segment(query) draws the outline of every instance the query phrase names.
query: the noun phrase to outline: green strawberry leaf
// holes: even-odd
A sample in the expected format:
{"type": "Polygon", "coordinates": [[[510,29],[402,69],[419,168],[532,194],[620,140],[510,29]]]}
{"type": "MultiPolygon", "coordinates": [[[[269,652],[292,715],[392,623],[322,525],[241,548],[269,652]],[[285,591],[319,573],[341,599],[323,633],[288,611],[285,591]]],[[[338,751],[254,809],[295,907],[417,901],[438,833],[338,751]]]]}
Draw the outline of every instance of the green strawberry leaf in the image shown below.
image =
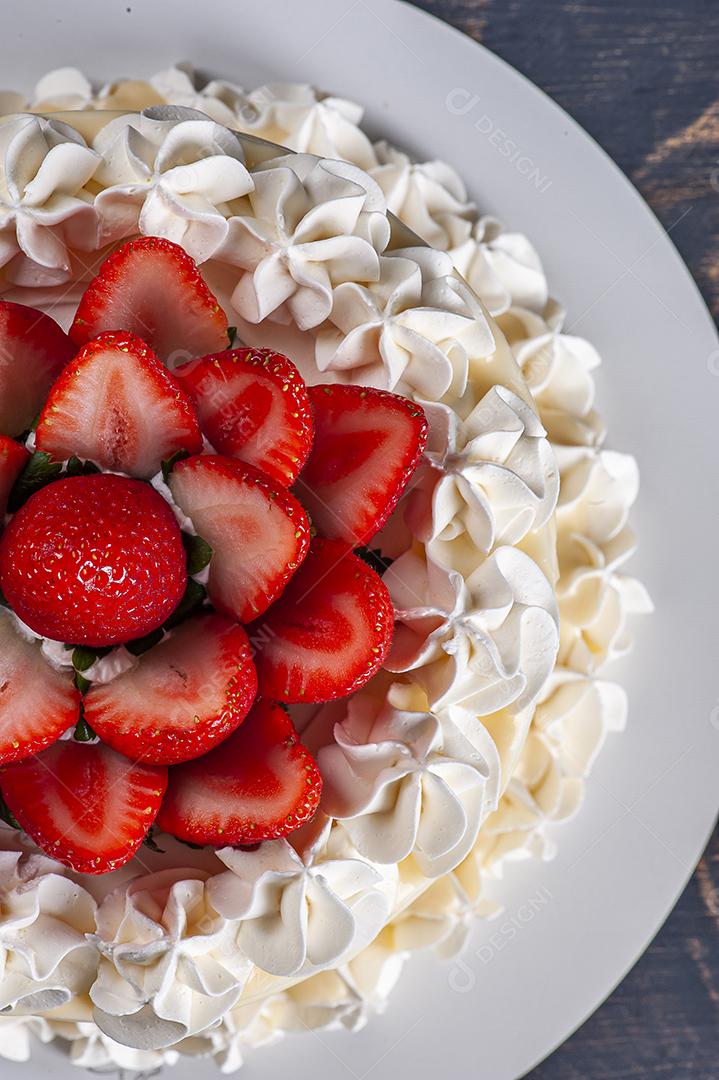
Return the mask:
{"type": "Polygon", "coordinates": [[[79,742],[88,742],[95,738],[95,733],[83,715],[81,715],[76,725],[74,732],[74,739],[79,742]]]}
{"type": "Polygon", "coordinates": [[[198,536],[187,533],[183,533],[182,538],[187,556],[187,573],[191,577],[199,573],[208,566],[213,554],[213,549],[205,540],[198,536]]]}
{"type": "Polygon", "coordinates": [[[354,549],[354,554],[360,558],[381,577],[391,565],[394,560],[390,558],[383,556],[379,549],[371,549],[365,546],[361,546],[354,549]]]}
{"type": "Polygon", "coordinates": [[[164,624],[166,630],[172,629],[178,625],[201,608],[207,596],[206,589],[201,584],[190,578],[183,596],[178,606],[164,624]]]}
{"type": "Polygon", "coordinates": [[[83,476],[97,474],[101,472],[99,468],[94,462],[87,460],[83,461],[74,454],[68,461],[65,468],[65,476],[70,477],[83,476]]]}
{"type": "Polygon", "coordinates": [[[144,839],[143,843],[155,853],[165,854],[165,850],[159,847],[154,838],[155,831],[154,826],[151,826],[144,839]]]}
{"type": "Polygon", "coordinates": [[[168,458],[163,460],[161,464],[162,473],[165,483],[168,483],[170,475],[175,465],[178,462],[185,459],[191,455],[185,450],[178,450],[168,458]]]}
{"type": "Polygon", "coordinates": [[[159,643],[164,637],[164,632],[162,628],[158,629],[142,637],[126,643],[125,648],[131,653],[136,656],[140,656],[151,648],[159,643]]]}
{"type": "Polygon", "coordinates": [[[86,694],[92,685],[90,681],[83,676],[80,672],[76,672],[74,678],[75,686],[82,694],[86,694]]]}
{"type": "Polygon", "coordinates": [[[15,513],[36,492],[58,478],[63,470],[62,462],[55,462],[47,452],[35,452],[31,457],[17,479],[9,495],[7,508],[10,513],[15,513]]]}

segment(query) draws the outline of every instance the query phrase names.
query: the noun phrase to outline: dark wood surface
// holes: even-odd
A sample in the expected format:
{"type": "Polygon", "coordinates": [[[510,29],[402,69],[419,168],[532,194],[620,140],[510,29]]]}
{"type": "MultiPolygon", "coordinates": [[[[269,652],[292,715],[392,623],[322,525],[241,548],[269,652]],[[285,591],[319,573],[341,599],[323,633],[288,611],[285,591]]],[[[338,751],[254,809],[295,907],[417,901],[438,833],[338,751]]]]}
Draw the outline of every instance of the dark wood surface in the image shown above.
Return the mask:
{"type": "MultiPolygon", "coordinates": [[[[716,321],[719,317],[719,0],[418,0],[417,4],[474,37],[522,72],[566,109],[602,145],[636,185],[667,228],[698,283],[716,321]]],[[[719,1080],[719,830],[680,902],[646,954],[612,996],[560,1050],[531,1073],[531,1080],[719,1080]]]]}

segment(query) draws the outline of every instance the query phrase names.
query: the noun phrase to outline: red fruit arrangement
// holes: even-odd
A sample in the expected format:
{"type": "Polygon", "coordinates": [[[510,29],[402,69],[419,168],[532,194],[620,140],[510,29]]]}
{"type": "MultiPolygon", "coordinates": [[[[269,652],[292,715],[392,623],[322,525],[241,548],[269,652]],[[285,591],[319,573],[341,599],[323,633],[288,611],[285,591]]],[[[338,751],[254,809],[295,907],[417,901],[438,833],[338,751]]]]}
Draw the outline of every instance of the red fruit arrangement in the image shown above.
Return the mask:
{"type": "Polygon", "coordinates": [[[319,803],[322,777],[299,739],[286,705],[329,701],[353,693],[377,672],[390,649],[395,614],[380,575],[352,549],[366,545],[391,514],[421,458],[428,428],[421,408],[402,397],[371,388],[345,385],[307,386],[290,359],[266,348],[231,348],[226,317],[186,252],[168,240],[148,237],[127,242],[109,257],[85,292],[68,336],[47,314],[0,300],[0,601],[0,811],[7,821],[25,830],[45,852],[81,873],[105,873],[129,861],[154,824],[181,840],[200,845],[247,845],[287,835],[312,818],[319,803]],[[68,650],[66,665],[49,663],[41,638],[68,650]],[[102,659],[119,647],[125,662],[108,679],[102,659]]]}

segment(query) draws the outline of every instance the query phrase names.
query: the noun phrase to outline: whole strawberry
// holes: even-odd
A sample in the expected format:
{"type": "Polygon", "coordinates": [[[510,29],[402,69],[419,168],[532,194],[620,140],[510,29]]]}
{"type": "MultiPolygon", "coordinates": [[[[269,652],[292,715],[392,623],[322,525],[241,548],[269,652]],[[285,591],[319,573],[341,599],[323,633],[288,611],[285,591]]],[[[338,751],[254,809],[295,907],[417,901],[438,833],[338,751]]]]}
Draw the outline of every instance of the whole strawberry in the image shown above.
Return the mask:
{"type": "Polygon", "coordinates": [[[157,492],[144,482],[112,474],[100,474],[62,479],[37,491],[13,517],[0,541],[0,588],[11,608],[37,635],[64,642],[100,647],[140,638],[160,626],[179,603],[187,583],[187,564],[181,534],[172,510],[157,492]]]}

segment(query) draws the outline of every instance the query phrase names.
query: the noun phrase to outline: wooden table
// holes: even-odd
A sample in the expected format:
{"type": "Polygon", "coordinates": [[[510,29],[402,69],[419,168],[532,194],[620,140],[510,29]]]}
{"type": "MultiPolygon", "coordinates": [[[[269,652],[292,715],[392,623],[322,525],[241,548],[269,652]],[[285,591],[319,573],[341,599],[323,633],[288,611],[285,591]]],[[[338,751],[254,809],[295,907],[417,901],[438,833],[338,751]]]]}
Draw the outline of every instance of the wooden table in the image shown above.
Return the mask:
{"type": "MultiPolygon", "coordinates": [[[[719,313],[719,2],[706,0],[458,0],[414,0],[420,6],[476,38],[540,86],[597,139],[641,191],[667,229],[697,281],[716,320],[719,313]]],[[[647,953],[602,1008],[555,1054],[531,1074],[532,1080],[632,1080],[649,1077],[664,1080],[719,1080],[719,834],[718,830],[688,888],[647,953]]]]}

